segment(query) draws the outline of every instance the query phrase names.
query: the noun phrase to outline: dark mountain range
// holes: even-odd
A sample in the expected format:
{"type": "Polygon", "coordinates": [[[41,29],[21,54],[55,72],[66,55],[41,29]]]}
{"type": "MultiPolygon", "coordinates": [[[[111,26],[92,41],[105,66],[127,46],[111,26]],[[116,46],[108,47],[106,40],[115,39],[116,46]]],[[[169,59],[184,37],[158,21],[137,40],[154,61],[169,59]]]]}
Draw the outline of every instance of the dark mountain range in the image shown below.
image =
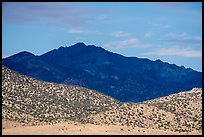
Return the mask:
{"type": "Polygon", "coordinates": [[[48,52],[40,56],[36,56],[28,52],[21,52],[2,60],[2,64],[11,69],[26,75],[31,76],[37,79],[45,81],[52,82],[76,85],[97,90],[105,94],[113,97],[122,101],[138,102],[164,96],[182,91],[190,90],[195,87],[202,87],[202,73],[189,68],[181,67],[177,66],[174,64],[165,63],[159,60],[153,61],[147,59],[143,59],[135,57],[125,57],[121,55],[107,51],[103,48],[92,45],[87,46],[83,43],[78,43],[69,47],[61,47],[48,52]]]}

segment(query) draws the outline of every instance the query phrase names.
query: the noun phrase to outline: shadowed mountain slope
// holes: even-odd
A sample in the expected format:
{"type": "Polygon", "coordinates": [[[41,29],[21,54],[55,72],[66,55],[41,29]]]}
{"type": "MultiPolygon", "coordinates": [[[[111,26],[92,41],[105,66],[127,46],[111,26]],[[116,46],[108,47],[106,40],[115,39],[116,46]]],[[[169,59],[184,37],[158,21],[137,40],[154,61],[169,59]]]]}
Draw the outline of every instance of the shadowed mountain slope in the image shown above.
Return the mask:
{"type": "Polygon", "coordinates": [[[40,56],[36,56],[27,52],[22,52],[4,59],[2,61],[3,65],[11,69],[40,80],[51,82],[81,86],[91,89],[93,89],[122,101],[139,102],[159,97],[168,95],[182,91],[189,90],[195,87],[202,87],[202,73],[193,70],[189,68],[181,67],[177,66],[174,64],[165,63],[159,60],[153,61],[147,59],[143,59],[135,57],[127,57],[114,53],[112,53],[100,47],[97,47],[93,45],[86,45],[83,43],[78,43],[69,47],[62,47],[50,51],[40,56]]]}

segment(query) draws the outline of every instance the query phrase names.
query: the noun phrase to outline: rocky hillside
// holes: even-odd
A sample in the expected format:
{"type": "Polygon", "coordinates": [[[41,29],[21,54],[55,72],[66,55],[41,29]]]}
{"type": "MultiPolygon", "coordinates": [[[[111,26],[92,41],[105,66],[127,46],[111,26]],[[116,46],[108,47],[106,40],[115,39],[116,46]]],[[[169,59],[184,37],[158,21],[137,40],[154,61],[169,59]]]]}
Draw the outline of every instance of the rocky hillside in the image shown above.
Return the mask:
{"type": "Polygon", "coordinates": [[[118,101],[112,98],[99,93],[95,91],[84,88],[59,84],[45,82],[39,81],[29,77],[22,75],[11,70],[3,66],[2,67],[2,118],[17,121],[22,122],[26,124],[30,124],[53,123],[66,120],[73,120],[81,122],[90,114],[96,114],[108,110],[113,106],[121,105],[118,101]]]}
{"type": "Polygon", "coordinates": [[[125,103],[120,106],[115,106],[113,109],[88,117],[88,121],[92,123],[99,124],[128,125],[126,126],[138,127],[158,129],[167,130],[178,132],[190,132],[195,130],[202,131],[202,89],[195,88],[190,91],[183,92],[160,98],[144,102],[138,103],[125,103]]]}
{"type": "Polygon", "coordinates": [[[6,119],[31,125],[46,124],[50,124],[63,121],[70,121],[68,120],[77,121],[83,123],[90,123],[100,125],[120,125],[145,128],[166,130],[170,131],[187,132],[196,131],[202,132],[202,88],[195,88],[190,91],[183,92],[139,103],[123,103],[102,94],[96,91],[84,88],[40,81],[34,79],[15,72],[3,66],[2,67],[2,119],[6,119]]]}

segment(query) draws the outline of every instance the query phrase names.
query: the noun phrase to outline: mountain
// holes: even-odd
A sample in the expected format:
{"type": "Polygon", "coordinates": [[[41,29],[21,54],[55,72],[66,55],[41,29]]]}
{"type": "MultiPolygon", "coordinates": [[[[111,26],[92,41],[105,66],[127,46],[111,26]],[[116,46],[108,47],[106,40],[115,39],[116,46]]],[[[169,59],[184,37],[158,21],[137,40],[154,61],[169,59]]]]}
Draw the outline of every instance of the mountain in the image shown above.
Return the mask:
{"type": "Polygon", "coordinates": [[[70,121],[77,122],[84,124],[107,125],[116,125],[132,127],[132,128],[139,127],[145,129],[158,129],[168,131],[189,133],[195,131],[202,132],[202,88],[195,88],[190,91],[186,91],[156,99],[138,103],[125,103],[100,93],[98,91],[87,89],[82,87],[67,85],[53,83],[41,81],[32,78],[21,74],[2,66],[2,121],[11,121],[18,122],[24,125],[49,125],[63,122],[67,125],[70,121]]]}
{"type": "Polygon", "coordinates": [[[50,51],[44,54],[37,56],[27,52],[22,52],[1,60],[2,64],[11,69],[40,80],[51,82],[81,86],[99,91],[105,94],[113,97],[121,101],[127,102],[139,102],[168,95],[182,91],[190,90],[195,87],[202,87],[202,73],[193,70],[189,68],[181,67],[161,61],[161,60],[152,61],[148,59],[144,59],[135,57],[127,57],[114,53],[108,51],[100,47],[97,47],[93,45],[86,45],[83,43],[78,43],[69,47],[62,47],[50,51]]]}

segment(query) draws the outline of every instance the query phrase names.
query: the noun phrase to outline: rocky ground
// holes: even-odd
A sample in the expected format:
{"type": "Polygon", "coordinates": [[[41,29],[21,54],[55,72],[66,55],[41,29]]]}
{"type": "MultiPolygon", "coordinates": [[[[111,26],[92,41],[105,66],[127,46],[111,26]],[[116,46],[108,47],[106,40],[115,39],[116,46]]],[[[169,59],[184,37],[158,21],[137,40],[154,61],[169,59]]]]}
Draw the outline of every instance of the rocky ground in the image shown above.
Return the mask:
{"type": "MultiPolygon", "coordinates": [[[[51,83],[36,80],[32,78],[22,75],[2,66],[2,119],[5,121],[14,121],[18,123],[22,126],[29,125],[51,125],[62,122],[74,121],[83,124],[91,124],[101,126],[105,125],[108,126],[122,126],[131,127],[131,129],[137,128],[161,130],[168,132],[188,133],[197,132],[201,134],[202,130],[202,89],[195,88],[190,91],[182,92],[178,94],[172,94],[172,95],[147,101],[138,103],[130,103],[120,102],[110,97],[104,95],[94,90],[90,90],[85,88],[73,86],[51,83]]],[[[2,128],[5,128],[4,124],[2,128]]]]}

